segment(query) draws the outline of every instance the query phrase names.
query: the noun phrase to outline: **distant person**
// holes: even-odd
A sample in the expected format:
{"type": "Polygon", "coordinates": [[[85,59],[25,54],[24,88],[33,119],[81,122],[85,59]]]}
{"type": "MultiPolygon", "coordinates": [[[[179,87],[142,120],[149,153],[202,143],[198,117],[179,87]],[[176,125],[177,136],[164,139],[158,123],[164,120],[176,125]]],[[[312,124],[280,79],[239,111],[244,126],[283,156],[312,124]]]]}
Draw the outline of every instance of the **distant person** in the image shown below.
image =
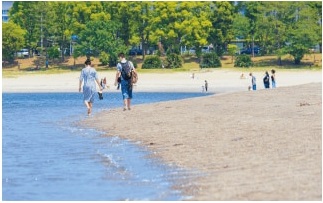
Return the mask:
{"type": "Polygon", "coordinates": [[[276,88],[276,82],[275,71],[273,68],[271,71],[272,75],[271,76],[272,85],[272,88],[276,88]]]}
{"type": "Polygon", "coordinates": [[[268,71],[267,72],[266,70],[265,75],[263,79],[264,86],[266,89],[270,88],[270,77],[268,71]]]}
{"type": "Polygon", "coordinates": [[[46,64],[45,62],[46,68],[47,69],[48,69],[49,63],[48,59],[46,59],[46,64]]]}
{"type": "Polygon", "coordinates": [[[192,73],[191,78],[194,79],[195,77],[195,73],[192,73]]]}
{"type": "Polygon", "coordinates": [[[246,79],[246,78],[243,73],[240,75],[240,79],[246,79]]]}
{"type": "Polygon", "coordinates": [[[206,79],[205,81],[205,85],[204,85],[206,93],[208,90],[208,83],[206,79]]]}
{"type": "Polygon", "coordinates": [[[121,90],[124,103],[124,111],[127,110],[131,110],[131,103],[133,86],[131,78],[132,71],[136,71],[132,62],[127,60],[126,61],[125,55],[124,53],[120,53],[118,56],[120,61],[117,65],[117,71],[115,81],[115,87],[118,83],[118,79],[120,78],[121,80],[120,85],[121,83],[121,90]]]}
{"type": "Polygon", "coordinates": [[[107,87],[106,84],[106,77],[103,79],[101,79],[100,86],[103,88],[101,89],[105,89],[107,87]]]}
{"type": "Polygon", "coordinates": [[[256,77],[251,73],[249,73],[249,76],[252,77],[251,82],[252,90],[256,90],[256,77]]]}
{"type": "Polygon", "coordinates": [[[86,105],[87,109],[87,114],[90,115],[92,111],[93,101],[94,103],[94,98],[97,92],[96,89],[96,84],[100,87],[100,91],[102,91],[96,70],[92,67],[91,66],[91,60],[89,59],[88,58],[85,62],[86,67],[82,69],[80,76],[79,83],[79,92],[81,92],[82,82],[83,84],[83,88],[84,104],[86,105]]]}

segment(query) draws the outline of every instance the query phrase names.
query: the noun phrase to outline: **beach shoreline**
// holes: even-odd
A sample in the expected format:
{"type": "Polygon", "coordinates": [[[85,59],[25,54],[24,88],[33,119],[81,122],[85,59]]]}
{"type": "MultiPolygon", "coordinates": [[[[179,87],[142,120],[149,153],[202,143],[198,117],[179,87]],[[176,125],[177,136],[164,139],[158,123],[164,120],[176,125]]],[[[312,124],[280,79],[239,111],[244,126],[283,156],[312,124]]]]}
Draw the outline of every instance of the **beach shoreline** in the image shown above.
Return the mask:
{"type": "Polygon", "coordinates": [[[195,180],[187,178],[188,182],[179,184],[175,188],[181,188],[187,196],[193,196],[193,200],[239,200],[322,200],[322,185],[321,150],[322,113],[321,82],[303,85],[251,92],[238,92],[227,94],[202,97],[134,106],[131,111],[122,112],[121,108],[103,111],[81,122],[80,124],[106,132],[108,136],[117,136],[131,141],[138,142],[152,151],[154,155],[166,163],[182,168],[199,172],[206,175],[195,180]],[[127,120],[127,126],[123,125],[123,120],[127,120]],[[263,102],[268,98],[268,102],[263,102]]]}
{"type": "MultiPolygon", "coordinates": [[[[196,73],[193,80],[190,73],[155,74],[139,74],[139,81],[134,90],[134,100],[136,92],[201,92],[204,80],[208,80],[209,86],[209,93],[215,93],[209,96],[148,104],[134,105],[132,110],[123,112],[121,108],[106,110],[98,113],[80,122],[79,125],[90,127],[107,133],[106,136],[117,136],[131,141],[138,142],[152,152],[153,155],[167,164],[206,175],[201,177],[189,178],[178,183],[174,188],[182,190],[185,196],[193,196],[192,200],[239,200],[314,200],[318,201],[322,199],[322,71],[286,71],[277,73],[277,88],[267,90],[263,88],[262,81],[263,72],[255,72],[257,79],[257,91],[246,91],[251,81],[245,72],[246,79],[240,79],[241,72],[228,70],[216,70],[209,72],[196,73]],[[124,126],[122,120],[127,120],[127,127],[124,126]]],[[[57,75],[28,75],[15,78],[3,78],[3,92],[9,93],[22,92],[77,92],[79,72],[57,75]]],[[[110,88],[106,92],[118,92],[113,85],[115,72],[101,72],[99,77],[107,77],[110,88]]]]}

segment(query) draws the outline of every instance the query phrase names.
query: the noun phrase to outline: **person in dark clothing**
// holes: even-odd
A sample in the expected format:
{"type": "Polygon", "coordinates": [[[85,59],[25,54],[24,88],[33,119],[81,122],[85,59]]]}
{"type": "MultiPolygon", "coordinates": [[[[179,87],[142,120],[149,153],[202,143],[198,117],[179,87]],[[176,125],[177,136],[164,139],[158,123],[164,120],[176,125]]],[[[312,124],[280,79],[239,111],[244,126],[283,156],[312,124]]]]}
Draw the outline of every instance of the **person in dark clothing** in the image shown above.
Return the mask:
{"type": "Polygon", "coordinates": [[[208,89],[208,83],[206,79],[205,81],[205,90],[207,93],[208,89]]]}
{"type": "Polygon", "coordinates": [[[264,79],[263,77],[264,86],[266,89],[270,88],[270,77],[268,71],[266,71],[265,74],[264,79]]]}

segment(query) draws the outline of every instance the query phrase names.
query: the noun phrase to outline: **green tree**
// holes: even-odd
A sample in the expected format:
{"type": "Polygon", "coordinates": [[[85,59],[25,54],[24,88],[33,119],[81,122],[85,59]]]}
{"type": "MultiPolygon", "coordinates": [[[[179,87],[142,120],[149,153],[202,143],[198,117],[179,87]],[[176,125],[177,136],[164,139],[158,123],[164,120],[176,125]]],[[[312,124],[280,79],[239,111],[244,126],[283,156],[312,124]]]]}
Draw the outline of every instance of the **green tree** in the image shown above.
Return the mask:
{"type": "Polygon", "coordinates": [[[240,13],[238,13],[234,15],[234,18],[232,27],[234,35],[238,38],[248,38],[250,30],[250,24],[249,19],[242,14],[240,13]]]}
{"type": "Polygon", "coordinates": [[[52,21],[50,32],[52,33],[54,39],[58,42],[61,53],[62,61],[64,61],[64,55],[65,49],[69,48],[70,38],[72,36],[73,32],[73,27],[72,25],[73,19],[71,15],[72,7],[70,2],[48,2],[51,9],[51,13],[52,21]]]}
{"type": "Polygon", "coordinates": [[[238,49],[237,45],[231,44],[229,44],[227,50],[228,48],[228,52],[229,54],[232,58],[232,62],[233,64],[233,60],[234,56],[238,50],[238,49]]]}
{"type": "Polygon", "coordinates": [[[234,15],[235,9],[233,5],[229,2],[223,1],[215,1],[213,6],[211,19],[212,23],[212,30],[209,36],[209,41],[212,43],[217,54],[219,56],[223,55],[224,52],[228,43],[234,38],[233,25],[234,15]]]}
{"type": "Polygon", "coordinates": [[[207,38],[209,35],[210,29],[212,26],[209,16],[210,11],[209,2],[154,2],[154,11],[150,20],[150,28],[151,32],[150,39],[151,41],[156,43],[160,41],[167,48],[169,53],[179,53],[181,45],[194,46],[199,47],[208,44],[207,38]]]}
{"type": "Polygon", "coordinates": [[[40,28],[39,24],[41,20],[38,15],[35,15],[41,10],[39,5],[41,4],[38,2],[33,2],[15,1],[12,7],[9,12],[10,20],[11,21],[18,25],[23,29],[27,31],[26,32],[24,36],[25,38],[25,47],[29,49],[29,53],[31,49],[35,49],[37,46],[38,42],[40,42],[40,28]]]}
{"type": "Polygon", "coordinates": [[[116,31],[117,36],[122,39],[127,46],[131,45],[130,44],[131,32],[131,18],[134,14],[131,12],[131,8],[136,4],[140,2],[103,2],[104,6],[106,12],[110,14],[111,18],[110,19],[120,25],[116,31]]]}
{"type": "Polygon", "coordinates": [[[96,2],[88,1],[86,2],[69,2],[69,8],[70,6],[69,14],[72,19],[72,29],[74,34],[78,34],[79,33],[86,28],[86,23],[90,21],[107,21],[111,19],[111,15],[106,5],[113,2],[96,2]]]}
{"type": "MultiPolygon", "coordinates": [[[[257,21],[262,14],[263,8],[263,4],[267,3],[265,2],[261,2],[252,1],[248,2],[239,2],[238,6],[244,11],[244,15],[246,16],[249,21],[249,32],[247,36],[244,36],[246,41],[252,46],[249,47],[253,47],[255,46],[254,44],[257,31],[257,27],[256,25],[257,21]]],[[[254,51],[252,54],[253,54],[254,57],[254,51]]]]}
{"type": "MultiPolygon", "coordinates": [[[[313,14],[313,21],[316,22],[317,22],[319,33],[322,33],[322,2],[320,1],[311,1],[306,3],[312,8],[313,14]]],[[[322,52],[322,35],[319,34],[319,37],[317,38],[317,42],[319,45],[320,49],[319,49],[321,54],[322,52]]]]}
{"type": "Polygon", "coordinates": [[[142,45],[144,51],[143,54],[143,58],[144,60],[147,50],[151,44],[149,40],[150,32],[150,26],[149,28],[150,22],[149,23],[150,17],[154,10],[152,9],[151,8],[153,4],[152,2],[136,2],[131,4],[130,8],[130,12],[132,13],[130,21],[130,27],[131,25],[130,32],[130,36],[129,43],[134,46],[140,44],[142,45]]]}
{"type": "Polygon", "coordinates": [[[119,24],[113,21],[89,21],[86,25],[86,29],[82,31],[79,35],[80,39],[80,43],[76,46],[78,50],[81,50],[82,55],[87,55],[88,57],[93,56],[99,56],[101,52],[106,52],[109,56],[109,65],[112,66],[116,65],[117,59],[117,54],[121,52],[126,52],[127,48],[124,43],[122,39],[118,37],[117,32],[120,26],[119,24]]]}
{"type": "Polygon", "coordinates": [[[285,52],[293,56],[295,64],[299,64],[306,53],[309,53],[309,49],[313,47],[313,46],[317,44],[320,38],[321,28],[317,21],[316,12],[314,12],[312,7],[305,2],[297,2],[292,5],[289,9],[294,12],[292,16],[292,21],[290,21],[289,28],[287,32],[287,45],[285,48],[285,52]]]}
{"type": "Polygon", "coordinates": [[[12,22],[7,22],[9,23],[2,23],[2,58],[6,60],[13,61],[14,59],[15,54],[19,49],[23,48],[25,41],[24,36],[26,32],[26,31],[22,29],[19,25],[17,25],[12,22]]]}

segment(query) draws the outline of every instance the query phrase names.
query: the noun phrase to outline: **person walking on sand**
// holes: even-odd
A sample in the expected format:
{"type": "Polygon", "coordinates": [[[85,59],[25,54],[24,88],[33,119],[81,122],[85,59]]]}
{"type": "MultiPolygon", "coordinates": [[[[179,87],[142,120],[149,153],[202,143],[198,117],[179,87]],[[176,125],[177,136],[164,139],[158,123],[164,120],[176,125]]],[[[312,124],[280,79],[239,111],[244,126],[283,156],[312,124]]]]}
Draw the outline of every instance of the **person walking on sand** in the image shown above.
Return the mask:
{"type": "Polygon", "coordinates": [[[272,75],[271,76],[272,85],[272,88],[276,88],[276,82],[275,71],[273,68],[271,71],[272,75]]]}
{"type": "Polygon", "coordinates": [[[205,82],[205,86],[204,84],[205,90],[206,93],[208,90],[208,83],[206,79],[205,82]]]}
{"type": "Polygon", "coordinates": [[[256,90],[256,78],[252,73],[248,73],[250,74],[248,75],[252,77],[251,81],[252,85],[252,90],[256,90]]]}
{"type": "Polygon", "coordinates": [[[270,77],[268,71],[267,72],[266,70],[265,75],[263,79],[264,86],[266,89],[270,88],[270,77]]]}
{"type": "Polygon", "coordinates": [[[87,114],[90,115],[92,111],[92,107],[93,105],[95,94],[97,93],[96,88],[96,84],[99,86],[100,90],[101,91],[102,91],[102,87],[100,86],[100,82],[98,78],[98,75],[96,71],[92,66],[91,68],[91,60],[89,59],[88,58],[85,62],[86,67],[82,69],[79,80],[79,92],[81,92],[82,82],[83,84],[83,89],[84,103],[87,108],[87,114]]]}
{"type": "Polygon", "coordinates": [[[118,56],[120,61],[117,65],[117,71],[114,85],[117,86],[118,82],[118,78],[122,79],[121,80],[121,91],[123,99],[124,105],[123,111],[124,110],[131,110],[131,103],[133,86],[130,75],[131,75],[133,70],[133,72],[137,72],[136,71],[132,62],[127,60],[126,61],[125,55],[124,53],[120,53],[118,56]]]}

